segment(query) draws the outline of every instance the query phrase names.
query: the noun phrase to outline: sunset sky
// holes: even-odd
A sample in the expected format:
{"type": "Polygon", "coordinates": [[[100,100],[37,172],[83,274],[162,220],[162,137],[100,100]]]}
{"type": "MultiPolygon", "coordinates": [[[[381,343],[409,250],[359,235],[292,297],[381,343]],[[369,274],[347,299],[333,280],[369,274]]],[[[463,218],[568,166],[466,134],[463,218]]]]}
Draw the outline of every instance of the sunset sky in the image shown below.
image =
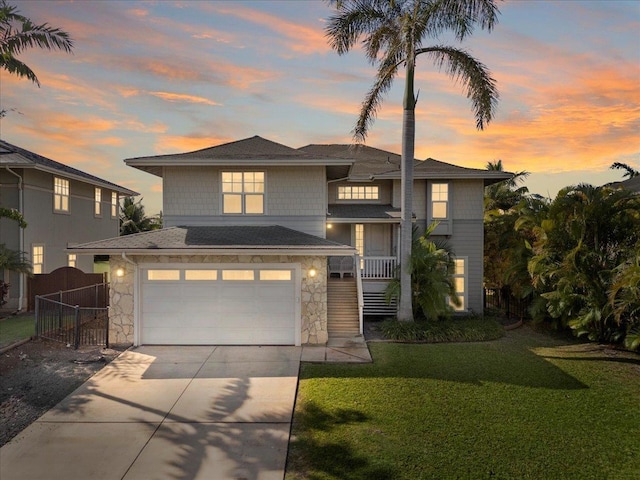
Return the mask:
{"type": "MultiPolygon", "coordinates": [[[[297,148],[312,143],[349,143],[360,104],[374,77],[375,69],[367,63],[359,49],[341,57],[331,50],[322,32],[331,10],[325,1],[74,1],[8,1],[36,23],[47,22],[68,32],[75,42],[74,54],[30,50],[19,56],[38,75],[42,88],[2,71],[0,75],[1,107],[10,111],[0,124],[1,139],[140,192],[148,215],[161,210],[161,179],[125,166],[124,158],[189,151],[257,135],[297,148]]],[[[488,66],[498,83],[500,102],[495,120],[483,131],[475,130],[475,120],[464,91],[425,59],[418,60],[416,86],[420,91],[417,109],[416,158],[429,157],[466,167],[485,168],[487,162],[501,159],[506,170],[532,172],[526,184],[532,192],[552,196],[565,186],[582,182],[598,185],[622,179],[622,172],[608,169],[616,160],[640,168],[640,1],[514,0],[500,3],[500,21],[492,33],[478,31],[461,46],[488,66]]],[[[398,78],[366,140],[368,145],[400,153],[402,78],[398,78]]],[[[429,40],[426,45],[453,43],[447,38],[429,40]]]]}

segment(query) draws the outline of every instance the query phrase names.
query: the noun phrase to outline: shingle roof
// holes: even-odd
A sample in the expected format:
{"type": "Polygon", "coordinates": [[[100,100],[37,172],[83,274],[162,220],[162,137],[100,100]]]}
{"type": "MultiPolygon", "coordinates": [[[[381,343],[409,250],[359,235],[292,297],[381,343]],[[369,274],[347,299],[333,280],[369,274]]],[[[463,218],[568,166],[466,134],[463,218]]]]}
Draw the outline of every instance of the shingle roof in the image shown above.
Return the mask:
{"type": "Polygon", "coordinates": [[[304,152],[257,136],[256,136],[191,152],[163,155],[129,158],[125,160],[125,164],[162,177],[162,166],[211,165],[221,164],[229,166],[234,165],[304,165],[308,164],[323,165],[348,165],[352,164],[352,159],[316,155],[304,152]]]}
{"type": "Polygon", "coordinates": [[[152,251],[156,254],[160,254],[159,250],[183,251],[182,250],[197,251],[232,249],[241,250],[245,249],[252,250],[326,250],[326,251],[352,249],[352,247],[347,246],[315,236],[280,226],[188,226],[174,227],[96,241],[75,246],[69,251],[116,253],[123,251],[135,253],[139,251],[152,251]]]}
{"type": "MultiPolygon", "coordinates": [[[[304,152],[328,156],[335,156],[356,159],[348,178],[355,180],[368,180],[374,178],[386,178],[393,179],[400,178],[400,171],[401,155],[364,145],[350,145],[342,144],[322,145],[312,144],[298,149],[304,152]]],[[[414,159],[414,178],[419,179],[477,178],[484,179],[486,185],[507,179],[511,177],[510,173],[462,167],[429,158],[425,160],[414,159]]]]}
{"type": "Polygon", "coordinates": [[[615,182],[608,185],[614,188],[621,188],[619,187],[625,188],[631,191],[636,193],[640,193],[640,176],[636,176],[620,182],[615,182]]]}
{"type": "Polygon", "coordinates": [[[337,219],[399,219],[401,208],[395,208],[390,205],[366,204],[330,204],[328,207],[328,220],[337,219]]]}
{"type": "Polygon", "coordinates": [[[130,196],[139,195],[134,191],[74,168],[43,156],[16,146],[0,139],[0,166],[23,168],[34,168],[58,173],[62,176],[67,176],[74,177],[92,184],[105,187],[130,196]]]}

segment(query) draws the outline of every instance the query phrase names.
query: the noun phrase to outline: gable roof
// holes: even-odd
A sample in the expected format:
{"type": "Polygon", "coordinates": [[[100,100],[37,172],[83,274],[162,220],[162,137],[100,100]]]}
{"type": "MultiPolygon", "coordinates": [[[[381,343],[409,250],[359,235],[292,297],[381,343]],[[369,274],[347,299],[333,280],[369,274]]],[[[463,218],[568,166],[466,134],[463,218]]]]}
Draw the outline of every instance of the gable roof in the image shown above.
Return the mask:
{"type": "Polygon", "coordinates": [[[339,166],[350,166],[354,160],[344,158],[321,156],[301,151],[263,138],[258,135],[248,138],[195,151],[183,153],[129,158],[124,160],[127,165],[161,177],[163,166],[208,166],[212,165],[229,166],[294,166],[317,165],[326,166],[330,165],[339,166]]]}
{"type": "MultiPolygon", "coordinates": [[[[320,155],[354,158],[355,162],[349,175],[349,179],[355,181],[368,181],[376,179],[400,179],[400,172],[401,155],[364,145],[354,145],[342,144],[324,145],[312,144],[298,149],[305,152],[320,155]]],[[[425,160],[414,159],[414,179],[484,179],[485,186],[511,178],[512,174],[508,172],[492,171],[462,167],[429,158],[425,160]]]]}
{"type": "Polygon", "coordinates": [[[0,167],[19,168],[32,168],[39,170],[92,184],[98,186],[113,190],[128,196],[135,196],[140,194],[134,191],[69,166],[35,153],[16,146],[0,139],[0,167]]]}
{"type": "Polygon", "coordinates": [[[172,227],[86,243],[69,248],[70,252],[93,254],[117,254],[121,253],[163,255],[197,253],[229,255],[235,253],[250,254],[327,255],[352,255],[356,250],[352,247],[277,225],[270,226],[188,226],[172,227]]]}

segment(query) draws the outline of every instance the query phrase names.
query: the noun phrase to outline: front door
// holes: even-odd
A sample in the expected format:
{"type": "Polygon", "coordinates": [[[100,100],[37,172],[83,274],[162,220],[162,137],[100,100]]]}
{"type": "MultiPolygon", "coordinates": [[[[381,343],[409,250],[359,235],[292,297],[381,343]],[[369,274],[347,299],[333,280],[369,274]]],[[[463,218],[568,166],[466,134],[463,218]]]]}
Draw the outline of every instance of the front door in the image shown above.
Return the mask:
{"type": "Polygon", "coordinates": [[[383,256],[390,256],[390,224],[366,224],[364,227],[364,255],[368,257],[383,256]]]}

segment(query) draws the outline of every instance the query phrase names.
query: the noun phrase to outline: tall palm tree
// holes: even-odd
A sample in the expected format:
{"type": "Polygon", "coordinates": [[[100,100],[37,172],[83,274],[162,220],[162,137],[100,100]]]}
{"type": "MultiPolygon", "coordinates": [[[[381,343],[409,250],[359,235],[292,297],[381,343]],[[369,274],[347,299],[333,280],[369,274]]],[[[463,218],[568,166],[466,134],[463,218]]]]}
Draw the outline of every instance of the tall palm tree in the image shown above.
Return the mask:
{"type": "MultiPolygon", "coordinates": [[[[498,10],[494,0],[330,0],[337,10],[329,19],[326,30],[331,46],[340,55],[346,54],[361,38],[366,57],[377,69],[376,81],[364,99],[353,137],[360,143],[364,140],[386,93],[390,90],[393,81],[403,66],[405,73],[405,87],[404,91],[401,178],[401,292],[411,292],[411,276],[409,270],[412,236],[413,169],[415,147],[415,110],[417,99],[414,89],[414,79],[417,56],[424,54],[440,69],[444,69],[449,76],[463,84],[472,103],[478,129],[482,129],[493,117],[498,97],[496,83],[485,66],[462,49],[444,45],[424,47],[423,43],[426,38],[436,38],[447,30],[453,32],[457,40],[464,40],[478,24],[483,29],[491,30],[497,21],[498,10]]],[[[400,295],[398,319],[406,321],[413,320],[411,295],[400,295]]]]}
{"type": "Polygon", "coordinates": [[[21,78],[25,77],[40,87],[40,83],[35,73],[25,64],[15,57],[28,48],[38,47],[43,49],[52,50],[57,49],[71,53],[73,46],[73,41],[67,33],[57,28],[53,28],[46,23],[37,26],[28,18],[18,13],[17,7],[7,4],[5,0],[0,3],[0,67],[11,74],[15,74],[21,78]]]}
{"type": "Polygon", "coordinates": [[[120,235],[128,235],[162,228],[162,219],[161,215],[154,217],[147,217],[145,211],[141,197],[137,202],[131,197],[125,197],[121,206],[120,219],[120,235]]]}

